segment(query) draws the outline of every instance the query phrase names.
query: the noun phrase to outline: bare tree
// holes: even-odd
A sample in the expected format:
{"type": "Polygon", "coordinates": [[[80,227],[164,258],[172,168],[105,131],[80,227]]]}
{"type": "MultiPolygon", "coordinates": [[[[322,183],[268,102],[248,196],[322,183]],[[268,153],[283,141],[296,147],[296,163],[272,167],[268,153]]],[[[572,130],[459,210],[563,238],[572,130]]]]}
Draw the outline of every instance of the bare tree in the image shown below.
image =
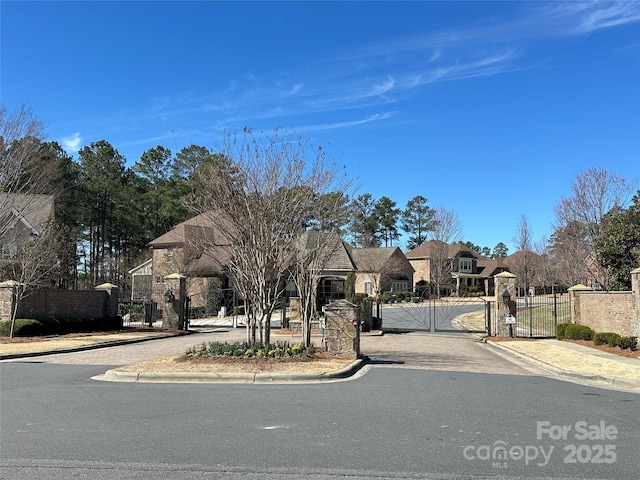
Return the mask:
{"type": "Polygon", "coordinates": [[[20,302],[39,287],[53,285],[53,273],[58,269],[57,254],[57,241],[56,230],[52,222],[34,229],[27,234],[27,238],[16,238],[11,258],[0,260],[0,270],[4,275],[12,289],[13,297],[13,306],[10,317],[11,322],[10,337],[13,337],[16,317],[20,302]]]}
{"type": "Polygon", "coordinates": [[[595,279],[594,272],[588,268],[587,259],[591,258],[591,248],[586,225],[577,221],[573,221],[562,227],[557,227],[551,237],[550,251],[556,269],[558,281],[567,286],[573,286],[582,283],[590,284],[595,279]]]}
{"type": "MultiPolygon", "coordinates": [[[[235,287],[245,299],[247,318],[247,340],[256,343],[256,329],[261,342],[269,343],[271,315],[296,264],[303,261],[314,271],[321,268],[321,259],[325,256],[323,248],[309,249],[316,254],[300,248],[300,238],[310,225],[325,225],[332,212],[332,202],[320,199],[334,199],[333,205],[345,205],[338,195],[327,195],[332,192],[345,192],[340,187],[341,178],[328,162],[322,148],[312,151],[309,142],[291,134],[277,130],[272,135],[262,134],[256,136],[246,128],[243,135],[229,135],[225,137],[219,151],[227,161],[206,165],[198,172],[201,189],[191,208],[200,213],[211,212],[213,224],[220,237],[215,239],[216,244],[224,243],[229,253],[227,266],[235,287]]],[[[205,239],[202,248],[212,245],[212,240],[205,239]]]]}
{"type": "Polygon", "coordinates": [[[451,244],[460,241],[463,235],[461,222],[453,209],[437,208],[433,218],[433,227],[431,234],[433,241],[430,248],[430,257],[431,281],[436,282],[437,296],[440,297],[442,288],[452,286],[452,277],[453,265],[449,253],[451,244]]]}
{"type": "Polygon", "coordinates": [[[558,284],[557,270],[557,266],[553,259],[552,250],[549,241],[546,237],[544,237],[534,244],[534,251],[538,254],[539,261],[536,281],[543,287],[550,287],[558,284]]]}
{"type": "Polygon", "coordinates": [[[296,286],[300,301],[300,308],[302,327],[302,337],[303,345],[307,347],[311,345],[312,319],[315,313],[318,288],[321,280],[325,273],[326,267],[337,253],[344,250],[344,243],[338,234],[334,232],[321,232],[313,230],[309,230],[301,233],[294,247],[290,273],[290,278],[296,286]]]}
{"type": "Polygon", "coordinates": [[[605,287],[607,283],[605,271],[599,268],[593,246],[601,232],[603,219],[607,213],[616,208],[622,208],[627,206],[637,188],[638,179],[627,181],[624,177],[600,168],[592,167],[580,172],[571,186],[572,195],[564,198],[554,207],[558,229],[565,228],[576,223],[584,225],[586,233],[584,250],[588,252],[585,258],[576,257],[573,261],[586,263],[598,283],[605,287]]]}
{"type": "Polygon", "coordinates": [[[524,289],[526,302],[528,305],[528,295],[529,289],[536,275],[536,255],[533,251],[533,235],[530,224],[528,222],[525,215],[522,215],[517,228],[516,235],[512,240],[516,247],[517,252],[511,256],[508,262],[517,278],[517,284],[524,289]]]}
{"type": "MultiPolygon", "coordinates": [[[[0,103],[0,193],[13,194],[35,194],[44,193],[49,184],[54,172],[49,169],[42,169],[34,168],[34,160],[42,144],[44,137],[44,127],[41,121],[35,116],[30,108],[23,105],[13,111],[9,111],[0,103]]],[[[0,200],[0,212],[6,212],[12,209],[16,195],[4,195],[0,200]]],[[[0,225],[0,237],[3,233],[4,225],[0,225]]]]}

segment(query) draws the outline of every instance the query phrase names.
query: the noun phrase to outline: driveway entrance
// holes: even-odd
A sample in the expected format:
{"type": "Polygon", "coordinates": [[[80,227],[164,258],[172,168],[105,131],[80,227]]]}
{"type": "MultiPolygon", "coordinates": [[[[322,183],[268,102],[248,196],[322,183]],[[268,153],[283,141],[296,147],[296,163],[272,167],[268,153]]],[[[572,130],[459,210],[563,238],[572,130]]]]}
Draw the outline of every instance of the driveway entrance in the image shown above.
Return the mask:
{"type": "MultiPolygon", "coordinates": [[[[487,314],[489,302],[481,298],[473,297],[459,297],[442,299],[427,299],[417,303],[397,303],[383,306],[381,310],[382,320],[382,327],[385,332],[426,332],[435,333],[439,332],[456,333],[471,333],[456,321],[462,315],[473,312],[485,312],[485,319],[487,314]]],[[[484,333],[484,329],[472,332],[474,333],[484,333]]]]}

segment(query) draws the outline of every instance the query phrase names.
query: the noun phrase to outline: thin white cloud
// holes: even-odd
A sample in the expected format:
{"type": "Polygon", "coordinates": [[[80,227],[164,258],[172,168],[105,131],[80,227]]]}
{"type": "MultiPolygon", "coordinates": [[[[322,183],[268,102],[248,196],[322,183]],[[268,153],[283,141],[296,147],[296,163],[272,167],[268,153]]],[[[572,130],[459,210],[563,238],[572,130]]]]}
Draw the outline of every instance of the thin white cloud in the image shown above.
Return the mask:
{"type": "Polygon", "coordinates": [[[82,142],[82,139],[79,132],[76,132],[71,135],[61,139],[61,143],[68,152],[77,153],[79,149],[82,142]]]}
{"type": "Polygon", "coordinates": [[[621,1],[606,1],[575,2],[563,2],[549,12],[552,15],[557,15],[573,27],[567,33],[580,34],[587,34],[599,30],[634,23],[640,22],[640,2],[627,0],[621,1]]]}
{"type": "Polygon", "coordinates": [[[373,114],[361,119],[351,121],[339,122],[327,124],[321,124],[297,128],[294,130],[301,132],[310,132],[352,127],[383,120],[390,118],[398,112],[384,112],[373,114]]]}
{"type": "MultiPolygon", "coordinates": [[[[350,110],[363,117],[358,120],[320,124],[307,129],[326,130],[349,127],[389,119],[395,112],[366,115],[372,111],[387,109],[425,91],[429,84],[500,75],[520,70],[534,68],[543,62],[536,51],[548,51],[546,44],[557,38],[577,36],[640,21],[640,1],[574,1],[519,3],[498,16],[481,18],[472,24],[401,38],[393,38],[345,51],[333,51],[325,58],[314,58],[313,65],[285,65],[271,72],[247,72],[217,91],[155,99],[145,108],[126,116],[126,126],[149,125],[161,119],[163,129],[202,129],[207,131],[215,126],[234,128],[268,122],[280,122],[324,112],[335,114],[350,110]]],[[[121,129],[126,128],[123,122],[116,124],[121,129]]],[[[635,46],[628,46],[632,54],[635,46]]]]}

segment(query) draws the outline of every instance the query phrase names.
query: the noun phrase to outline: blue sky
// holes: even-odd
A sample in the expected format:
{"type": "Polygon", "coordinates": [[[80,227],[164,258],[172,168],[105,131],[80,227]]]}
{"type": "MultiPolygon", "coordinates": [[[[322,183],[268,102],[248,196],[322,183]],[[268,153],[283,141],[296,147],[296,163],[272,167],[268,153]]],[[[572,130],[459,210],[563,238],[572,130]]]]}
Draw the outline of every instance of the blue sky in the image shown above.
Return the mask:
{"type": "Polygon", "coordinates": [[[106,139],[133,164],[145,150],[161,144],[174,152],[193,143],[214,149],[222,132],[236,132],[247,126],[259,131],[283,126],[322,146],[360,185],[359,193],[391,197],[401,209],[416,194],[427,198],[431,206],[456,210],[464,229],[464,240],[492,248],[501,241],[511,248],[521,216],[525,214],[536,240],[553,232],[553,206],[567,194],[577,173],[589,167],[605,168],[629,179],[640,176],[640,2],[174,2],[17,2],[4,0],[0,3],[1,25],[0,100],[10,109],[24,102],[48,125],[48,139],[60,142],[71,155],[90,142],[106,139]]]}

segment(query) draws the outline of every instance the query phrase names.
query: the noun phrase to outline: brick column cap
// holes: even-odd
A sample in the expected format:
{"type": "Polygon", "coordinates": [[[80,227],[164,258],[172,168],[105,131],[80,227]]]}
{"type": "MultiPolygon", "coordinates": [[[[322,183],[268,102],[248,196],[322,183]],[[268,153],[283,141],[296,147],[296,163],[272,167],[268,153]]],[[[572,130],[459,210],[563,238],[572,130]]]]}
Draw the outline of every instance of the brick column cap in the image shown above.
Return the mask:
{"type": "Polygon", "coordinates": [[[579,284],[569,288],[568,291],[592,291],[593,289],[583,284],[579,284]]]}
{"type": "Polygon", "coordinates": [[[517,278],[516,275],[506,271],[504,271],[494,276],[494,278],[517,278]]]}
{"type": "Polygon", "coordinates": [[[182,279],[186,278],[185,276],[179,273],[173,273],[162,278],[167,279],[182,279]]]}

